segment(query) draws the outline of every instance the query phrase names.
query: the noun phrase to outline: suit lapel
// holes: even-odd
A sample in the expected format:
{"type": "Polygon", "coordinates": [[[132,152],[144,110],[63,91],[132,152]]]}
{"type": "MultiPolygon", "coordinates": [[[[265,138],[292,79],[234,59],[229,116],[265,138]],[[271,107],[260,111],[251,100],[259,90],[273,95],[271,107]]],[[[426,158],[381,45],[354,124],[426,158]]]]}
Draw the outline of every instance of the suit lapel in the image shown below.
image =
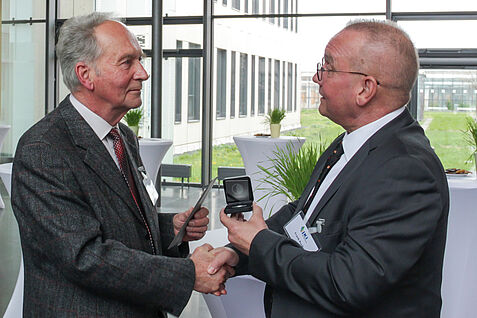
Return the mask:
{"type": "Polygon", "coordinates": [[[323,208],[326,204],[333,196],[343,183],[352,177],[353,173],[362,163],[369,153],[369,144],[365,143],[353,157],[345,166],[340,172],[323,195],[323,196],[318,203],[308,221],[308,226],[310,226],[318,216],[323,208]]]}
{"type": "Polygon", "coordinates": [[[129,189],[116,165],[114,161],[102,142],[82,117],[76,110],[69,100],[69,96],[67,96],[60,105],[62,115],[68,128],[74,142],[77,147],[83,150],[84,156],[83,161],[112,191],[116,193],[119,198],[125,203],[141,223],[142,221],[129,189]]]}
{"type": "Polygon", "coordinates": [[[145,217],[150,228],[156,247],[162,246],[160,245],[159,230],[158,219],[159,218],[155,217],[156,210],[152,203],[143,183],[143,178],[139,171],[137,163],[141,163],[141,161],[137,151],[132,150],[134,149],[138,149],[138,145],[132,143],[132,139],[127,137],[127,135],[124,131],[120,123],[120,129],[124,137],[125,135],[124,141],[126,152],[128,156],[128,160],[131,166],[131,170],[142,205],[144,211],[145,217]]]}

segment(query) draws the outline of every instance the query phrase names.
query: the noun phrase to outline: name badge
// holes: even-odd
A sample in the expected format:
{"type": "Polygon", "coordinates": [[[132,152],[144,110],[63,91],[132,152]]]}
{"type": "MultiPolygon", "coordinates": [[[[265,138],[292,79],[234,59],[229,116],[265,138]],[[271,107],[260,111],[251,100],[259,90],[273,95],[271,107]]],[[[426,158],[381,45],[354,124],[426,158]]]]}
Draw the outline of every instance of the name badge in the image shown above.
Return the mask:
{"type": "Polygon", "coordinates": [[[142,167],[142,166],[137,169],[139,170],[141,174],[143,179],[143,183],[152,203],[154,207],[159,197],[158,193],[152,180],[148,176],[144,167],[142,167]]]}
{"type": "Polygon", "coordinates": [[[307,227],[304,221],[303,216],[303,212],[300,212],[293,217],[288,223],[283,226],[284,230],[288,237],[296,242],[302,246],[304,250],[309,251],[318,251],[321,249],[317,245],[307,227]]]}

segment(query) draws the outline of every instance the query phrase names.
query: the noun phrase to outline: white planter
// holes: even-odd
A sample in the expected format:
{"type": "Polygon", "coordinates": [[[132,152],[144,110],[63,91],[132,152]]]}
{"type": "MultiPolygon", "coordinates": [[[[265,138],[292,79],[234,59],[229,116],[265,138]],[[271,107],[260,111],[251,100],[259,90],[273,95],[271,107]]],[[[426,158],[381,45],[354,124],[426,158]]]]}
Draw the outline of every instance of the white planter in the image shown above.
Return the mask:
{"type": "Polygon", "coordinates": [[[134,135],[138,136],[138,134],[139,126],[127,126],[136,134],[134,135]]]}
{"type": "Polygon", "coordinates": [[[272,138],[279,138],[280,136],[280,134],[281,124],[270,124],[271,139],[272,138]]]}

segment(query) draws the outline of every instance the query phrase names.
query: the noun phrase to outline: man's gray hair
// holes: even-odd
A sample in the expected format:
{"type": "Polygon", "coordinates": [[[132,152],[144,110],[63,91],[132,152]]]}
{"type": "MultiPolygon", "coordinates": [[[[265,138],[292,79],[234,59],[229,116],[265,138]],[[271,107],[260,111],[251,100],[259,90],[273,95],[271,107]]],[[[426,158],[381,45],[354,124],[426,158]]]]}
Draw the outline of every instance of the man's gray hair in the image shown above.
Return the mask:
{"type": "Polygon", "coordinates": [[[367,41],[363,42],[363,46],[361,50],[362,56],[367,58],[368,68],[372,67],[380,69],[380,75],[386,78],[380,79],[385,85],[404,90],[410,92],[418,76],[419,62],[417,51],[409,36],[397,23],[387,20],[383,21],[379,20],[353,20],[343,30],[351,30],[365,33],[367,41]],[[380,63],[378,52],[389,57],[392,63],[384,64],[380,63]],[[379,49],[383,47],[387,48],[384,53],[379,49]]]}
{"type": "Polygon", "coordinates": [[[65,84],[71,92],[75,92],[78,88],[80,84],[75,71],[76,64],[79,62],[92,63],[92,66],[101,54],[101,48],[98,44],[93,30],[98,26],[107,21],[119,21],[112,17],[112,13],[94,12],[87,15],[74,17],[67,20],[63,25],[60,30],[56,51],[63,75],[63,80],[65,84]]]}

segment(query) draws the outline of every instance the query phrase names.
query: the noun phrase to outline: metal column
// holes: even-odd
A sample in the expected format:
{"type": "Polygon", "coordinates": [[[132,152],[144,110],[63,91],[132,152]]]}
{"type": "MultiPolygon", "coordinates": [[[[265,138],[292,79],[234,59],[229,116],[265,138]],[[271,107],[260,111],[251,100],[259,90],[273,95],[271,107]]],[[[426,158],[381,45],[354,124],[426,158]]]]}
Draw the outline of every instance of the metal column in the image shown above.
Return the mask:
{"type": "Polygon", "coordinates": [[[212,174],[212,135],[213,137],[212,124],[213,117],[212,110],[212,79],[213,59],[212,59],[214,51],[213,42],[213,23],[212,19],[213,9],[213,0],[204,0],[203,27],[203,82],[202,115],[202,160],[201,173],[202,171],[201,182],[202,186],[206,186],[211,179],[212,174]]]}

